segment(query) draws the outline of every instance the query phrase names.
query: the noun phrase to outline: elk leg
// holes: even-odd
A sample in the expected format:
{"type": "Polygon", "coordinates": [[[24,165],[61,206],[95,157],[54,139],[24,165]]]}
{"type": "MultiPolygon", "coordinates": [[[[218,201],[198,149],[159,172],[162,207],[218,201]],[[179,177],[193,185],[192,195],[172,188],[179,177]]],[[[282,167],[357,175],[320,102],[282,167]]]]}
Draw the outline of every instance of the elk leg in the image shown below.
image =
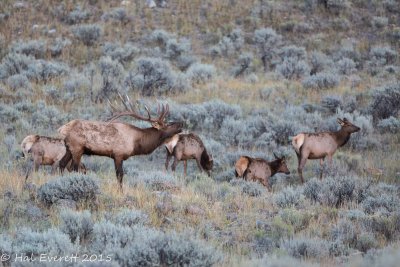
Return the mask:
{"type": "Polygon", "coordinates": [[[71,171],[72,159],[72,155],[68,148],[66,152],[66,153],[62,159],[60,161],[59,166],[61,174],[63,174],[64,169],[67,167],[68,171],[71,171]]]}
{"type": "Polygon", "coordinates": [[[184,160],[184,175],[186,178],[187,174],[187,160],[184,160]]]}
{"type": "Polygon", "coordinates": [[[122,159],[118,158],[114,158],[114,161],[116,173],[117,179],[119,183],[119,188],[122,193],[122,189],[123,171],[123,163],[122,159]]]}
{"type": "Polygon", "coordinates": [[[34,162],[32,160],[30,165],[29,163],[29,165],[27,169],[25,180],[25,182],[26,182],[29,176],[29,175],[31,172],[34,166],[34,162]]]}
{"type": "Polygon", "coordinates": [[[171,168],[174,173],[179,162],[177,159],[177,157],[175,157],[173,163],[171,167],[171,168]]]}
{"type": "Polygon", "coordinates": [[[59,166],[59,161],[55,162],[52,164],[51,175],[54,175],[58,166],[59,166]]]}
{"type": "Polygon", "coordinates": [[[167,151],[167,155],[165,165],[165,169],[168,170],[170,159],[172,155],[173,154],[169,153],[168,149],[166,149],[167,151]]]}
{"type": "Polygon", "coordinates": [[[307,159],[306,157],[302,157],[299,163],[298,170],[299,175],[301,179],[302,185],[304,182],[304,180],[302,171],[306,163],[307,159]]]}
{"type": "Polygon", "coordinates": [[[325,158],[321,158],[320,161],[320,180],[322,180],[323,172],[323,166],[325,158]]]}
{"type": "Polygon", "coordinates": [[[200,159],[196,158],[196,162],[198,167],[201,173],[203,171],[203,167],[202,169],[200,162],[200,159]]]}
{"type": "Polygon", "coordinates": [[[78,153],[80,154],[76,154],[72,156],[72,170],[76,172],[79,172],[79,168],[82,155],[82,153],[78,153]]]}
{"type": "Polygon", "coordinates": [[[269,185],[268,178],[263,178],[265,179],[261,179],[261,183],[269,190],[267,191],[271,191],[271,189],[269,185]]]}

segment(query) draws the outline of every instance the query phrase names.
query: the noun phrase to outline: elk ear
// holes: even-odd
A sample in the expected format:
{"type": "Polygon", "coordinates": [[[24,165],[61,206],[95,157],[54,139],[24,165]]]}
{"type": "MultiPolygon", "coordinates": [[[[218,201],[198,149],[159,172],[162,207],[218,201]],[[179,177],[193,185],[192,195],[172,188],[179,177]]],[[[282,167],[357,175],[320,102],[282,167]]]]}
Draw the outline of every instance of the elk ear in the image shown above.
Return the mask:
{"type": "Polygon", "coordinates": [[[158,129],[156,130],[160,130],[162,128],[160,124],[156,122],[155,122],[151,124],[153,128],[158,129]]]}
{"type": "Polygon", "coordinates": [[[337,121],[339,125],[344,126],[344,121],[342,119],[338,118],[337,117],[337,121]]]}

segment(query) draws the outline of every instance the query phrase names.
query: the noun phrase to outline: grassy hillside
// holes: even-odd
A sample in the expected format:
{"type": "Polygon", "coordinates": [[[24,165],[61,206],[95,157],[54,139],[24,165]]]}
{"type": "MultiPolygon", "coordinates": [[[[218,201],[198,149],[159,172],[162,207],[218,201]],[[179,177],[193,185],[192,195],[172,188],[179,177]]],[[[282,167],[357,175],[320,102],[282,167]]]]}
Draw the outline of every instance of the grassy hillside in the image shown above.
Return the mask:
{"type": "MultiPolygon", "coordinates": [[[[213,266],[331,266],[340,265],[363,266],[396,266],[399,259],[400,204],[400,82],[400,29],[399,2],[391,0],[379,1],[344,0],[238,1],[234,0],[200,1],[168,0],[164,6],[149,8],[145,0],[127,1],[9,1],[0,2],[0,161],[0,255],[14,255],[9,259],[2,257],[3,262],[16,266],[54,266],[54,262],[32,261],[16,262],[15,254],[37,258],[42,254],[62,257],[77,254],[81,260],[90,255],[97,266],[164,266],[168,265],[213,266]],[[34,174],[25,182],[25,173],[31,162],[20,157],[20,143],[27,134],[57,136],[57,128],[73,119],[104,120],[112,115],[108,100],[118,105],[118,94],[127,95],[142,108],[147,104],[154,113],[158,103],[168,103],[170,107],[169,121],[184,121],[186,131],[197,133],[216,160],[211,178],[199,172],[194,161],[189,163],[188,177],[183,177],[183,163],[176,172],[164,171],[165,150],[162,146],[149,155],[132,157],[124,163],[124,192],[119,193],[112,159],[94,156],[82,158],[89,171],[87,175],[75,174],[51,176],[48,167],[34,174]],[[361,128],[334,156],[333,166],[324,165],[324,180],[318,180],[319,160],[308,161],[304,171],[306,183],[302,185],[297,174],[297,158],[291,145],[291,137],[300,132],[338,130],[337,117],[345,117],[361,128]],[[273,159],[273,153],[287,157],[291,175],[277,174],[270,179],[271,191],[256,183],[235,179],[233,165],[241,154],[273,159]]],[[[88,262],[76,263],[63,259],[55,264],[93,266],[88,262]]],[[[139,127],[148,127],[147,123],[123,119],[139,127]]]]}

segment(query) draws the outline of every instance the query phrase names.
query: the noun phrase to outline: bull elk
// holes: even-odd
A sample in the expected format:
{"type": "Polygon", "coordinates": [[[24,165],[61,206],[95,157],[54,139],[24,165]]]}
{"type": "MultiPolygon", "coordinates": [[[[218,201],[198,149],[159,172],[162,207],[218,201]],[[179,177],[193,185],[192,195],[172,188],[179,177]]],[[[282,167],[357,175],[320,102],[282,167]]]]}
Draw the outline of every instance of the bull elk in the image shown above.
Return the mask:
{"type": "Polygon", "coordinates": [[[200,171],[204,170],[210,177],[213,166],[213,160],[212,156],[208,154],[206,149],[200,137],[192,133],[187,134],[176,134],[164,143],[167,151],[167,155],[165,165],[166,170],[168,170],[169,162],[171,157],[174,156],[174,161],[171,167],[174,172],[179,161],[184,161],[184,175],[187,176],[187,160],[191,159],[195,159],[198,167],[200,171]]]}
{"type": "Polygon", "coordinates": [[[141,115],[135,111],[132,104],[127,96],[125,101],[120,95],[121,100],[127,110],[121,112],[110,103],[112,108],[118,112],[106,122],[100,121],[92,121],[76,119],[69,122],[58,129],[58,131],[63,137],[70,153],[67,153],[61,164],[62,165],[72,157],[72,164],[73,170],[77,171],[82,155],[93,155],[104,156],[112,158],[114,162],[117,179],[122,191],[123,171],[123,161],[134,155],[139,155],[150,154],[158,147],[163,144],[165,140],[182,131],[183,123],[179,122],[165,123],[165,119],[169,112],[169,105],[158,107],[158,118],[155,119],[151,117],[149,109],[145,107],[147,113],[147,117],[141,115]],[[131,124],[120,122],[115,122],[116,119],[123,116],[128,116],[151,123],[152,127],[148,128],[139,128],[131,124]]]}
{"type": "Polygon", "coordinates": [[[307,159],[320,159],[321,172],[320,173],[320,179],[322,179],[323,170],[322,169],[323,162],[327,156],[330,166],[332,166],[332,158],[334,154],[339,147],[343,146],[347,143],[349,139],[351,134],[360,131],[359,127],[353,124],[346,118],[342,119],[338,118],[337,121],[341,127],[339,131],[333,132],[305,133],[301,133],[293,137],[292,144],[294,148],[297,155],[298,161],[298,171],[302,184],[304,181],[302,171],[306,163],[307,159]]]}
{"type": "Polygon", "coordinates": [[[271,161],[270,162],[264,159],[260,158],[253,158],[246,156],[241,156],[235,165],[235,173],[236,177],[241,177],[246,180],[257,181],[265,186],[270,190],[269,182],[269,178],[278,173],[291,174],[286,164],[285,156],[280,158],[274,154],[275,160],[271,161]]]}
{"type": "MultiPolygon", "coordinates": [[[[28,157],[29,153],[32,156],[34,169],[36,171],[38,171],[40,165],[52,165],[52,174],[54,174],[61,160],[65,155],[67,150],[65,145],[64,140],[57,138],[53,138],[44,136],[34,135],[28,135],[22,140],[21,147],[24,157],[28,157]]],[[[86,168],[82,163],[79,168],[82,172],[86,173],[86,168]]],[[[27,180],[31,170],[29,169],[26,175],[25,180],[27,180]]],[[[70,168],[71,160],[67,166],[67,170],[71,171],[71,166],[70,168]]]]}

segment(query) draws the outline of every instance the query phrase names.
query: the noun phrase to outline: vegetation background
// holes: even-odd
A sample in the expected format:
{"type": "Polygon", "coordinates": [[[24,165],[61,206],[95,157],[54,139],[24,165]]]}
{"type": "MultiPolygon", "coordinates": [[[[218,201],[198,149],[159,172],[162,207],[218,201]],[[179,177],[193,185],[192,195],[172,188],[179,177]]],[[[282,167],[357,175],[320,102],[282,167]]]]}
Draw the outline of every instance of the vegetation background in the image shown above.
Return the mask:
{"type": "MultiPolygon", "coordinates": [[[[395,0],[292,0],[286,1],[244,0],[179,0],[155,1],[156,7],[150,8],[145,0],[108,1],[104,0],[52,0],[20,1],[2,0],[0,4],[0,122],[0,254],[17,253],[35,257],[43,253],[62,256],[74,253],[98,256],[95,266],[183,266],[329,266],[340,265],[363,266],[396,266],[400,260],[400,166],[400,82],[399,50],[400,46],[400,3],[395,0]],[[170,120],[183,120],[187,130],[199,134],[216,161],[212,177],[199,173],[194,162],[189,163],[189,177],[182,177],[182,164],[175,174],[162,170],[166,152],[162,146],[150,155],[133,157],[125,162],[124,193],[119,194],[112,159],[86,156],[84,162],[90,171],[88,175],[74,174],[52,178],[47,170],[34,174],[25,185],[24,174],[29,162],[19,157],[21,140],[28,134],[55,136],[57,128],[72,119],[104,120],[112,114],[106,100],[118,101],[118,92],[156,110],[157,102],[170,103],[170,120]],[[305,170],[306,183],[301,186],[297,173],[297,161],[289,138],[301,131],[337,130],[336,117],[345,117],[363,129],[351,137],[349,143],[335,154],[333,168],[326,167],[324,180],[318,180],[319,161],[308,161],[305,170]],[[234,176],[233,163],[243,154],[272,159],[272,152],[289,157],[290,175],[276,175],[271,179],[272,191],[268,192],[259,184],[237,180],[234,176]],[[100,255],[111,255],[112,263],[101,261],[100,255]]],[[[44,266],[43,262],[9,263],[15,266],[44,266]]],[[[130,122],[146,128],[146,123],[130,122]]]]}

